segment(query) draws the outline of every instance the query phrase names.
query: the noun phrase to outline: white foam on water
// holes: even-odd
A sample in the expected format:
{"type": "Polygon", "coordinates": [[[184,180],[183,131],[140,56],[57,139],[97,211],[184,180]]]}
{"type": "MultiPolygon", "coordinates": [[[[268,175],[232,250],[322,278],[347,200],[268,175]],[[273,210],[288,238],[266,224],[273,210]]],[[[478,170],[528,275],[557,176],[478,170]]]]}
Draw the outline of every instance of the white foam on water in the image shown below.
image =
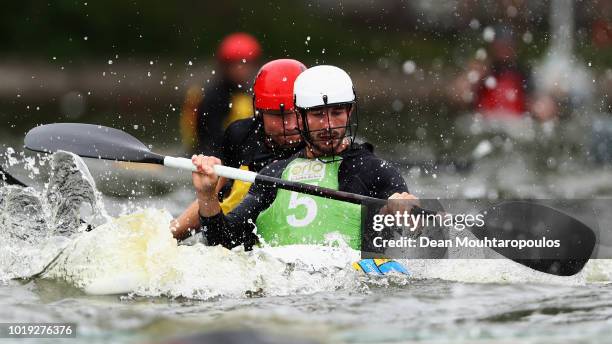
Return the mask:
{"type": "Polygon", "coordinates": [[[83,233],[70,244],[57,261],[44,276],[50,278],[62,278],[91,294],[132,293],[145,296],[155,296],[186,297],[200,299],[209,299],[219,297],[242,297],[250,295],[287,295],[335,290],[343,288],[359,289],[359,274],[350,266],[358,257],[358,252],[345,247],[297,246],[258,249],[248,252],[239,249],[229,250],[219,246],[211,247],[198,244],[192,246],[178,245],[168,229],[172,216],[164,210],[145,209],[134,213],[119,217],[89,232],[83,233]]]}
{"type": "MultiPolygon", "coordinates": [[[[66,280],[90,294],[131,293],[142,296],[164,296],[203,299],[223,297],[242,297],[256,295],[275,296],[313,293],[343,289],[359,291],[367,290],[367,285],[373,283],[380,285],[388,282],[365,276],[353,270],[351,263],[359,259],[359,252],[346,247],[299,245],[257,248],[247,253],[240,249],[228,250],[219,246],[213,247],[196,244],[192,246],[178,245],[171,235],[168,227],[172,217],[165,210],[146,209],[117,218],[89,232],[83,233],[71,243],[54,266],[44,276],[48,278],[58,278],[66,280]]],[[[584,271],[574,276],[564,277],[541,273],[506,259],[466,259],[430,260],[401,260],[413,274],[413,278],[424,279],[440,279],[472,283],[531,283],[561,285],[582,285],[588,282],[607,280],[612,272],[612,262],[602,260],[591,262],[584,271]]]]}
{"type": "Polygon", "coordinates": [[[415,278],[430,279],[435,278],[453,281],[472,283],[529,283],[563,285],[582,285],[586,283],[585,273],[581,272],[573,276],[558,276],[544,273],[531,269],[520,264],[507,259],[449,259],[437,260],[431,259],[429,260],[410,260],[404,263],[409,267],[415,278]]]}
{"type": "Polygon", "coordinates": [[[612,280],[612,259],[591,259],[585,266],[583,272],[585,278],[588,283],[610,283],[612,280]]]}
{"type": "MultiPolygon", "coordinates": [[[[457,247],[448,249],[447,254],[450,259],[417,259],[402,261],[412,271],[415,278],[430,279],[435,278],[454,281],[473,283],[528,283],[566,285],[583,285],[590,282],[603,282],[612,280],[612,260],[589,261],[581,272],[572,276],[560,276],[539,272],[502,256],[491,249],[485,248],[470,250],[463,250],[457,247]]],[[[457,235],[466,236],[473,239],[477,238],[471,232],[460,232],[452,231],[449,236],[452,240],[457,235]]]]}

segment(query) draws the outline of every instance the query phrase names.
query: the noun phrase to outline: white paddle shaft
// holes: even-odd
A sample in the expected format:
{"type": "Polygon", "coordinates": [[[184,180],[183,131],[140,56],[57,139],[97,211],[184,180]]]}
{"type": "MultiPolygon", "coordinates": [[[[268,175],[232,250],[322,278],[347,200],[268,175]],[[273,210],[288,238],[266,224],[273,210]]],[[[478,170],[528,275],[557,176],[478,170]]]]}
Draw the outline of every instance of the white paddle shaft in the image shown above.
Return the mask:
{"type": "MultiPolygon", "coordinates": [[[[247,171],[229,167],[220,165],[215,165],[214,167],[215,171],[218,176],[227,178],[235,180],[240,180],[246,182],[253,183],[257,177],[257,173],[251,171],[247,171]]],[[[191,160],[186,158],[181,158],[166,156],[164,159],[164,166],[176,168],[190,171],[195,172],[196,168],[193,164],[191,160]]]]}

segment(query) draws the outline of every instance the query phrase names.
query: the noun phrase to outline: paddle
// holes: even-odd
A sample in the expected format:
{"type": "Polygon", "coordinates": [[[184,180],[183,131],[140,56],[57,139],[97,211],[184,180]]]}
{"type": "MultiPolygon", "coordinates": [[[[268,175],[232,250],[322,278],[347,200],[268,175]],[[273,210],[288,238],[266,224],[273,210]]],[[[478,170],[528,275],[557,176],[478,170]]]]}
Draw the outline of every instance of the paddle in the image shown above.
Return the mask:
{"type": "MultiPolygon", "coordinates": [[[[563,242],[569,241],[573,244],[570,250],[567,246],[557,251],[532,249],[526,259],[521,257],[516,248],[495,250],[501,254],[521,264],[542,272],[564,276],[573,275],[581,270],[590,257],[595,245],[595,235],[590,228],[571,217],[549,207],[523,202],[507,202],[489,208],[485,212],[491,221],[474,233],[480,238],[489,237],[504,239],[541,239],[543,232],[549,240],[559,239],[563,242]],[[541,221],[549,221],[554,224],[554,230],[542,230],[541,221]],[[522,216],[527,211],[531,211],[532,216],[522,216]]],[[[60,150],[69,151],[84,157],[141,163],[152,163],[192,171],[196,170],[190,159],[165,156],[150,151],[144,144],[134,137],[120,130],[97,125],[73,123],[57,123],[36,127],[29,131],[25,138],[26,148],[35,151],[51,153],[60,150]]],[[[218,176],[252,183],[256,182],[292,191],[358,204],[377,204],[382,200],[360,195],[276,178],[238,169],[218,165],[213,168],[218,176]]],[[[415,211],[426,214],[437,214],[420,208],[415,211]]]]}
{"type": "MultiPolygon", "coordinates": [[[[129,162],[157,164],[192,171],[197,170],[190,159],[165,156],[152,152],[141,142],[134,137],[120,130],[97,125],[74,123],[54,123],[33,128],[26,134],[25,141],[26,148],[38,152],[52,153],[61,150],[68,151],[83,157],[129,162]]],[[[266,184],[293,191],[330,198],[357,204],[361,204],[367,201],[380,201],[374,198],[335,190],[322,188],[297,182],[287,181],[243,170],[217,165],[214,171],[220,176],[252,183],[256,182],[266,184]]]]}

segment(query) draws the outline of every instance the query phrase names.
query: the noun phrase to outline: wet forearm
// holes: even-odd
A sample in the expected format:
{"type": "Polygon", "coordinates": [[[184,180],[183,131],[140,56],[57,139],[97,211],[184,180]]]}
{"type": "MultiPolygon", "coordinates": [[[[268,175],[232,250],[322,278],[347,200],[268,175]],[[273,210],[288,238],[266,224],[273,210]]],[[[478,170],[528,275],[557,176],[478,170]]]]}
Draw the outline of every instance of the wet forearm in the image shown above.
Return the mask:
{"type": "Polygon", "coordinates": [[[192,202],[189,206],[184,212],[171,222],[171,231],[174,238],[178,240],[182,240],[190,236],[192,231],[198,230],[200,227],[199,214],[198,216],[199,205],[197,200],[192,202]]]}
{"type": "MultiPolygon", "coordinates": [[[[191,235],[193,231],[199,230],[200,226],[199,205],[198,199],[194,200],[184,212],[180,214],[177,218],[172,220],[170,227],[173,237],[178,240],[183,240],[187,238],[191,235]]],[[[216,191],[218,193],[225,183],[227,179],[223,178],[220,178],[217,186],[216,191]]]]}
{"type": "MultiPolygon", "coordinates": [[[[200,219],[203,233],[209,245],[222,245],[229,248],[244,244],[247,250],[251,248],[253,244],[257,242],[257,236],[253,233],[256,220],[260,213],[269,207],[275,199],[277,190],[272,187],[259,184],[256,181],[251,187],[246,197],[242,200],[238,206],[229,213],[225,215],[221,212],[218,200],[216,203],[206,199],[200,201],[201,206],[200,219]]],[[[283,169],[277,168],[272,171],[280,174],[283,169]]],[[[261,173],[265,174],[265,168],[261,173]]]]}
{"type": "Polygon", "coordinates": [[[199,214],[202,217],[212,217],[220,213],[221,211],[220,203],[216,194],[205,194],[201,193],[197,195],[197,199],[199,214]]]}

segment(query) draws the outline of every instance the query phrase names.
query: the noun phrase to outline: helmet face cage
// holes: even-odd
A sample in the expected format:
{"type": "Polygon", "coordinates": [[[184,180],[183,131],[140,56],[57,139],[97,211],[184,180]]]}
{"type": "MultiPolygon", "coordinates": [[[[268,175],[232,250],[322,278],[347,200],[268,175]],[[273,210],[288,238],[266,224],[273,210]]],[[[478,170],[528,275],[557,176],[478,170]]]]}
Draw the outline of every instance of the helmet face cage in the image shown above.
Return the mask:
{"type": "Polygon", "coordinates": [[[268,62],[260,68],[253,84],[253,107],[255,110],[255,117],[260,121],[263,126],[263,139],[270,148],[284,150],[293,149],[301,143],[297,124],[292,125],[295,119],[293,100],[293,85],[295,80],[306,68],[301,62],[291,59],[279,59],[268,62]],[[268,125],[270,130],[266,131],[264,117],[264,113],[268,118],[268,125]]]}
{"type": "Polygon", "coordinates": [[[347,102],[320,106],[309,108],[298,108],[297,114],[301,117],[302,127],[300,130],[301,137],[312,147],[324,155],[318,159],[326,163],[341,160],[337,152],[339,147],[348,140],[350,145],[353,145],[357,133],[358,125],[358,117],[354,106],[354,102],[347,102]],[[311,130],[308,124],[307,116],[307,112],[320,108],[326,108],[325,118],[328,122],[327,127],[323,129],[311,130]],[[341,107],[345,107],[349,114],[345,125],[341,126],[332,127],[330,119],[330,112],[335,107],[341,107]],[[322,147],[321,142],[328,142],[330,139],[316,139],[317,133],[325,131],[331,134],[335,130],[339,130],[344,128],[344,136],[337,138],[338,143],[333,143],[327,147],[322,147]]]}
{"type": "Polygon", "coordinates": [[[339,151],[349,144],[353,144],[357,128],[357,115],[353,108],[357,98],[351,78],[345,71],[337,67],[329,65],[318,65],[308,69],[298,76],[294,84],[294,103],[300,115],[301,131],[302,136],[308,144],[308,149],[316,156],[329,157],[333,160],[338,160],[339,151]],[[344,107],[350,114],[344,123],[339,123],[339,117],[335,112],[337,107],[344,107]],[[313,114],[318,122],[308,122],[309,117],[308,112],[317,111],[313,114]],[[323,122],[326,118],[327,123],[323,122]]]}
{"type": "Polygon", "coordinates": [[[266,132],[265,127],[263,131],[264,137],[267,144],[271,147],[275,149],[288,149],[296,147],[300,143],[298,139],[298,141],[292,141],[289,137],[294,136],[300,131],[297,127],[291,128],[287,127],[285,118],[289,118],[294,115],[293,113],[285,110],[285,105],[280,103],[280,110],[270,110],[256,109],[256,116],[260,117],[261,121],[264,126],[263,117],[264,113],[269,115],[281,117],[282,128],[282,132],[278,134],[270,134],[266,132]],[[279,144],[278,141],[286,142],[286,144],[279,144]],[[279,136],[283,138],[283,140],[278,140],[279,136]],[[291,134],[290,131],[294,131],[291,134]]]}

